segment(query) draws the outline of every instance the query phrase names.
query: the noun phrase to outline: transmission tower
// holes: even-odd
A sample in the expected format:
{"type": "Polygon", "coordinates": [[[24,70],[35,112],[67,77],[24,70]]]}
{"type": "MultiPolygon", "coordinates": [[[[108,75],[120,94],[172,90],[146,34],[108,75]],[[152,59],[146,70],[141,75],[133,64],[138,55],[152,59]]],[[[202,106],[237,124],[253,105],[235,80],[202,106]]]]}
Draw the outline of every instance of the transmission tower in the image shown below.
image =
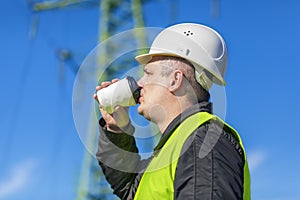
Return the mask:
{"type": "MultiPolygon", "coordinates": [[[[138,0],[60,0],[54,0],[52,1],[48,1],[36,2],[30,1],[29,4],[34,13],[52,10],[61,10],[67,7],[93,7],[98,6],[100,10],[99,25],[99,30],[98,43],[119,32],[124,27],[128,27],[135,28],[144,27],[144,23],[142,9],[142,5],[146,1],[138,0]]],[[[76,200],[89,200],[112,199],[116,198],[113,194],[103,175],[95,159],[85,150],[79,182],[76,200]]],[[[87,134],[88,142],[97,140],[96,135],[97,131],[96,129],[98,125],[94,123],[94,120],[90,120],[88,127],[87,134]]],[[[33,22],[34,28],[33,26],[29,35],[33,38],[37,31],[38,16],[34,15],[33,22]]],[[[64,61],[71,58],[70,52],[60,51],[58,55],[59,60],[64,61]]],[[[144,34],[140,32],[136,37],[140,46],[145,46],[146,41],[144,34]]],[[[115,73],[114,68],[111,68],[112,70],[103,75],[102,79],[108,80],[111,75],[115,73]]],[[[94,110],[91,110],[90,114],[90,118],[95,118],[94,110]]],[[[104,58],[107,56],[102,55],[98,57],[104,58]]],[[[99,59],[99,62],[104,62],[103,60],[99,59]]]]}
{"type": "MultiPolygon", "coordinates": [[[[98,43],[125,29],[129,27],[134,28],[144,27],[144,22],[142,9],[142,5],[148,1],[144,0],[53,0],[51,1],[46,1],[38,2],[28,1],[32,9],[35,13],[52,10],[61,10],[67,7],[85,7],[85,8],[98,6],[100,11],[99,24],[99,28],[98,43]]],[[[76,199],[81,200],[89,200],[112,199],[117,198],[110,193],[112,192],[103,175],[95,159],[86,151],[84,155],[76,199]]],[[[88,143],[97,140],[96,135],[97,131],[96,129],[98,125],[94,123],[94,120],[90,120],[87,132],[88,143]]],[[[219,0],[211,0],[211,15],[213,18],[217,18],[219,14],[219,0]]],[[[62,61],[70,60],[72,55],[65,51],[58,51],[59,59],[62,61]]],[[[140,32],[136,37],[140,46],[146,47],[146,42],[145,35],[140,32]]],[[[173,12],[171,14],[171,20],[174,21],[177,8],[176,2],[170,0],[170,5],[173,12]]],[[[117,68],[112,67],[107,73],[102,76],[102,80],[109,80],[110,76],[114,74],[117,68]]],[[[31,37],[34,37],[37,27],[38,17],[33,17],[33,27],[30,33],[31,37]]],[[[94,110],[90,110],[90,119],[95,117],[94,110]]],[[[106,55],[101,55],[99,58],[99,62],[104,62],[101,58],[105,59],[106,55]]]]}

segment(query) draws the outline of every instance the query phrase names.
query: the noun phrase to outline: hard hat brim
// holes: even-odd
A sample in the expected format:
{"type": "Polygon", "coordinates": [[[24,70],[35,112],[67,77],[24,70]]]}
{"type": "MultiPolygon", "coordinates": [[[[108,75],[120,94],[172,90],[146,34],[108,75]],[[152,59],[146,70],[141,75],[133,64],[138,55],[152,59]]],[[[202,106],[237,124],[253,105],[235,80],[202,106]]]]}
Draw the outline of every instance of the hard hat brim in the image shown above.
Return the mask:
{"type": "Polygon", "coordinates": [[[146,64],[152,59],[152,55],[150,54],[142,54],[135,57],[135,59],[142,65],[146,64]]]}
{"type": "Polygon", "coordinates": [[[151,53],[153,54],[149,53],[151,54],[142,54],[135,57],[135,58],[141,65],[145,65],[145,64],[149,63],[154,56],[166,56],[179,57],[181,57],[175,54],[169,53],[151,53]]]}

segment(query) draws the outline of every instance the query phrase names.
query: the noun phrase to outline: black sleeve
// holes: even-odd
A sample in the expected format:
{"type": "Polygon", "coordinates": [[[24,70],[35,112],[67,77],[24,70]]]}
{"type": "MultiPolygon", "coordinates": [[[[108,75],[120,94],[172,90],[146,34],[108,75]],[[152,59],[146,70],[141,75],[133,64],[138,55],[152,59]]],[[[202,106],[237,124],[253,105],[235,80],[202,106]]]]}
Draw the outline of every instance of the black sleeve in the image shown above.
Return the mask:
{"type": "Polygon", "coordinates": [[[129,200],[133,199],[144,170],[150,161],[149,159],[145,160],[141,160],[135,140],[133,136],[125,133],[113,133],[106,130],[105,126],[100,124],[100,134],[98,142],[98,150],[96,156],[106,178],[114,192],[120,199],[125,200],[129,200]]]}
{"type": "Polygon", "coordinates": [[[186,200],[199,199],[228,199],[232,200],[243,199],[243,172],[244,162],[242,150],[235,138],[233,137],[228,128],[216,121],[210,121],[210,122],[202,125],[188,138],[184,145],[178,162],[174,184],[174,198],[177,200],[182,199],[186,200]]]}
{"type": "Polygon", "coordinates": [[[140,161],[140,156],[139,156],[134,137],[125,133],[114,133],[107,131],[105,127],[100,127],[100,135],[98,143],[98,151],[96,155],[100,165],[107,180],[110,184],[115,194],[122,199],[128,199],[128,196],[130,196],[131,188],[135,181],[137,168],[140,161]]]}

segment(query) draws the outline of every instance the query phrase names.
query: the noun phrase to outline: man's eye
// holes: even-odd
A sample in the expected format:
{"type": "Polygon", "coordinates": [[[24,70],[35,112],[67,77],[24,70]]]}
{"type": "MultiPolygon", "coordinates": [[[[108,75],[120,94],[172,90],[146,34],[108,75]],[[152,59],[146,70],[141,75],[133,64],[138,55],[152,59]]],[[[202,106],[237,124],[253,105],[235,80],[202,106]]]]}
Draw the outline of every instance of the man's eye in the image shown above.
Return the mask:
{"type": "Polygon", "coordinates": [[[148,71],[144,71],[144,72],[146,75],[150,75],[152,73],[148,71]]]}

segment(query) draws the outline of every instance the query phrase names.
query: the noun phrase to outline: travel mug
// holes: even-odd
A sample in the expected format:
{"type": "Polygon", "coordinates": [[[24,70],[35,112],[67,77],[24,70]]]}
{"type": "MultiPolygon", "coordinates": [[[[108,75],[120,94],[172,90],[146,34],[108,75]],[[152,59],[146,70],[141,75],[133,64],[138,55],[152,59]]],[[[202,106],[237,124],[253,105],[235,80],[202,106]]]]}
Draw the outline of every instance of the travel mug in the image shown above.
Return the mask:
{"type": "Polygon", "coordinates": [[[100,107],[109,113],[113,113],[116,106],[120,106],[125,107],[136,105],[138,101],[140,94],[140,89],[137,84],[133,77],[129,76],[127,76],[127,77],[116,82],[112,84],[107,87],[102,89],[97,92],[97,95],[100,107]]]}

